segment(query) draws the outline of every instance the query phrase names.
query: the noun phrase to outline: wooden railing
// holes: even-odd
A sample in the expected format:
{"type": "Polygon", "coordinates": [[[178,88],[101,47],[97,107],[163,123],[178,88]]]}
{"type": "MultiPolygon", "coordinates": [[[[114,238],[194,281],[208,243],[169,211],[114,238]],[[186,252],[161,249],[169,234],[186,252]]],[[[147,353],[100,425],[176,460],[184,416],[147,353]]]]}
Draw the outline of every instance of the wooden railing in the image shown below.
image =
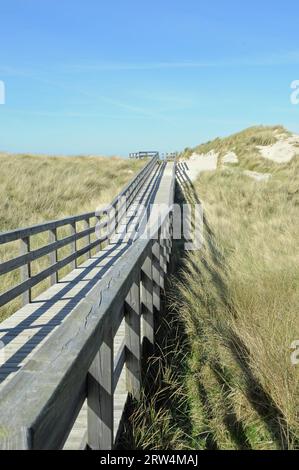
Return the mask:
{"type": "Polygon", "coordinates": [[[84,255],[90,256],[91,250],[99,248],[101,244],[108,240],[115,227],[110,230],[110,214],[113,213],[119,223],[121,219],[121,214],[123,207],[119,204],[120,200],[129,207],[140,190],[158,163],[157,153],[136,176],[106,208],[99,211],[86,213],[75,216],[36,225],[22,229],[18,229],[0,234],[0,245],[20,241],[20,256],[0,262],[0,276],[11,272],[16,269],[20,269],[20,283],[0,294],[0,307],[6,304],[22,294],[23,306],[31,301],[31,289],[45,279],[49,277],[52,285],[58,281],[58,271],[69,265],[73,270],[76,266],[78,258],[84,255]],[[49,266],[33,276],[31,270],[31,263],[47,255],[49,259],[49,266]],[[31,250],[31,236],[48,232],[48,243],[36,249],[31,250]],[[70,235],[58,240],[57,230],[62,227],[69,227],[70,235]],[[57,251],[64,247],[69,247],[71,252],[65,258],[58,260],[57,251]],[[78,250],[77,243],[80,239],[85,241],[84,246],[78,250]],[[91,242],[91,235],[96,233],[104,233],[91,242]],[[83,230],[78,230],[78,223],[83,224],[83,230]]]}
{"type": "Polygon", "coordinates": [[[139,398],[141,383],[142,345],[154,346],[154,321],[156,313],[161,310],[161,294],[164,288],[164,279],[166,275],[172,246],[173,220],[172,207],[174,196],[175,174],[174,169],[169,192],[168,210],[150,238],[140,238],[129,248],[125,256],[118,261],[107,276],[101,279],[39,350],[37,354],[2,388],[0,395],[1,421],[0,438],[0,449],[58,449],[63,447],[75,420],[83,404],[87,400],[88,411],[87,424],[88,436],[86,446],[92,449],[112,449],[114,440],[113,424],[114,402],[114,394],[122,369],[126,368],[126,385],[127,393],[139,398]],[[115,359],[113,352],[114,337],[123,319],[125,320],[125,333],[124,340],[115,359]]]}
{"type": "Polygon", "coordinates": [[[159,153],[156,151],[141,151],[139,152],[130,153],[129,155],[129,158],[134,159],[155,158],[159,158],[159,153]]]}
{"type": "Polygon", "coordinates": [[[171,152],[167,153],[161,153],[160,157],[161,157],[162,160],[171,161],[175,161],[177,159],[178,153],[179,152],[171,152]]]}

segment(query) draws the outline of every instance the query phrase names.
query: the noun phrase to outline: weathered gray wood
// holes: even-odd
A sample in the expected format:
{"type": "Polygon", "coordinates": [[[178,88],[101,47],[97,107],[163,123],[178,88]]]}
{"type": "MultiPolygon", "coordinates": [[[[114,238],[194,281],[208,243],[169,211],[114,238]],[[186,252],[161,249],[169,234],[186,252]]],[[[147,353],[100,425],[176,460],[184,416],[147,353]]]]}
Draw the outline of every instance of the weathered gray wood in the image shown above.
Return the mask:
{"type": "MultiPolygon", "coordinates": [[[[83,220],[83,223],[84,231],[89,231],[90,227],[90,219],[85,219],[87,220],[83,220]]],[[[85,244],[87,248],[90,245],[91,241],[90,232],[85,238],[85,244]]],[[[91,257],[91,252],[89,249],[87,253],[86,252],[86,257],[87,259],[91,257]]]]}
{"type": "Polygon", "coordinates": [[[125,301],[125,306],[124,310],[125,316],[125,334],[126,356],[126,378],[127,390],[134,398],[139,399],[140,395],[141,381],[141,332],[140,309],[140,270],[139,275],[134,281],[125,301]]]}
{"type": "Polygon", "coordinates": [[[166,272],[167,274],[167,266],[166,247],[166,227],[164,227],[163,230],[160,240],[160,264],[161,288],[164,289],[165,287],[165,281],[164,283],[166,272]]]}
{"type": "MultiPolygon", "coordinates": [[[[0,447],[16,448],[15,429],[30,429],[30,438],[26,439],[26,446],[30,448],[55,449],[62,447],[86,397],[86,379],[105,335],[120,320],[120,304],[124,302],[132,285],[132,281],[138,279],[138,274],[152,248],[152,240],[139,239],[112,268],[108,275],[98,281],[81,302],[73,309],[71,314],[52,334],[39,350],[6,385],[0,388],[0,402],[1,426],[6,428],[8,438],[4,440],[0,434],[0,447]]],[[[118,358],[113,372],[113,347],[109,347],[112,353],[110,356],[112,375],[117,376],[123,362],[123,351],[118,358]]],[[[160,256],[159,247],[156,261],[159,265],[160,256]]],[[[115,385],[111,377],[111,388],[115,385]]],[[[83,251],[78,250],[77,255],[83,251]]]]}
{"type": "Polygon", "coordinates": [[[32,448],[32,443],[30,430],[28,430],[25,426],[20,429],[15,429],[14,431],[7,433],[5,429],[1,429],[1,450],[9,450],[14,449],[23,450],[27,450],[32,448]]]}
{"type": "MultiPolygon", "coordinates": [[[[152,159],[122,191],[112,202],[108,208],[96,213],[92,213],[82,214],[78,216],[63,219],[5,233],[0,233],[0,244],[16,240],[21,238],[25,242],[21,242],[22,246],[22,250],[21,255],[13,259],[0,264],[0,274],[5,274],[18,267],[21,267],[21,283],[0,295],[0,306],[12,300],[23,293],[23,302],[27,304],[30,300],[30,289],[41,281],[50,276],[52,285],[57,279],[57,271],[68,264],[74,269],[76,269],[78,257],[84,254],[91,255],[91,250],[109,239],[113,234],[113,230],[108,230],[107,236],[98,240],[81,250],[76,250],[76,241],[84,236],[88,236],[90,241],[90,235],[94,230],[94,228],[87,228],[80,233],[76,233],[76,224],[79,220],[86,224],[86,220],[108,211],[117,206],[119,198],[123,196],[125,198],[129,197],[131,202],[132,195],[136,196],[149,177],[158,162],[157,156],[152,159]],[[47,245],[35,250],[32,253],[26,246],[27,241],[31,235],[50,230],[53,235],[58,227],[66,225],[70,225],[71,229],[71,235],[61,240],[55,241],[54,236],[50,237],[53,241],[47,245]],[[50,255],[50,267],[31,278],[30,277],[30,262],[48,254],[50,255]],[[71,249],[71,254],[59,262],[57,262],[57,254],[51,252],[69,244],[71,249]]],[[[100,228],[107,226],[108,221],[100,223],[100,228]]]]}
{"type": "Polygon", "coordinates": [[[102,238],[103,239],[98,239],[91,243],[89,247],[85,247],[59,261],[54,265],[49,267],[23,282],[0,295],[0,306],[1,306],[25,292],[33,287],[43,280],[50,276],[51,274],[69,264],[78,257],[85,254],[88,250],[93,248],[97,246],[105,240],[106,240],[106,237],[102,238]]]}
{"type": "MultiPolygon", "coordinates": [[[[147,245],[152,241],[140,240],[128,250],[128,255],[115,266],[113,273],[101,280],[97,284],[83,301],[73,310],[72,314],[50,337],[39,351],[38,356],[24,367],[6,386],[0,389],[1,425],[6,426],[10,432],[23,426],[27,423],[32,430],[34,448],[58,448],[62,447],[70,429],[82,405],[85,394],[85,380],[88,370],[106,331],[110,328],[114,321],[115,315],[119,316],[119,298],[124,300],[131,286],[131,279],[136,277],[136,273],[144,262],[147,245]],[[24,409],[24,399],[27,403],[24,409]],[[14,415],[10,413],[14,408],[14,415]]],[[[0,449],[2,444],[0,435],[0,449]]]]}
{"type": "MultiPolygon", "coordinates": [[[[21,267],[20,270],[20,276],[21,282],[25,283],[30,279],[31,275],[31,268],[30,263],[27,263],[27,264],[21,267]]],[[[27,237],[20,240],[20,252],[22,256],[30,251],[30,237],[27,237]]],[[[27,305],[26,304],[31,302],[31,291],[29,287],[28,289],[27,289],[23,291],[22,300],[23,305],[27,305]]]]}
{"type": "MultiPolygon", "coordinates": [[[[70,234],[75,237],[76,233],[76,222],[70,224],[70,234]]],[[[71,254],[76,254],[76,241],[73,241],[70,245],[71,254]]],[[[77,267],[77,257],[74,257],[70,264],[71,264],[71,268],[74,269],[77,267]]]]}
{"type": "MultiPolygon", "coordinates": [[[[56,242],[57,240],[57,230],[56,228],[49,231],[49,243],[51,244],[56,242]]],[[[55,250],[51,252],[49,256],[50,266],[52,266],[56,264],[57,262],[57,250],[55,250]]],[[[56,270],[50,277],[50,281],[51,285],[57,283],[58,279],[58,273],[56,270]]]]}
{"type": "MultiPolygon", "coordinates": [[[[143,333],[144,337],[149,345],[154,345],[154,316],[153,293],[153,282],[152,259],[152,254],[150,253],[147,257],[145,261],[142,266],[141,275],[141,308],[143,327],[143,333]]],[[[157,306],[159,299],[156,297],[155,301],[157,306]]],[[[159,307],[160,309],[160,302],[159,307]]],[[[156,293],[157,296],[157,290],[156,293]]]]}
{"type": "MultiPolygon", "coordinates": [[[[73,242],[89,235],[94,232],[95,228],[96,227],[92,227],[89,229],[50,243],[40,248],[36,249],[17,257],[7,261],[0,264],[0,274],[4,274],[23,265],[35,260],[43,256],[50,254],[55,251],[73,242]]],[[[49,231],[51,232],[55,232],[57,228],[54,228],[49,231]]],[[[52,239],[52,237],[49,238],[52,239]]]]}
{"type": "Polygon", "coordinates": [[[154,308],[158,311],[160,311],[160,297],[161,293],[160,291],[162,286],[161,285],[161,279],[160,270],[161,272],[160,263],[160,245],[159,241],[154,240],[153,242],[152,253],[152,266],[153,288],[153,302],[154,308]]]}
{"type": "Polygon", "coordinates": [[[126,362],[126,355],[125,338],[124,338],[117,355],[114,363],[113,384],[113,389],[114,393],[117,386],[124,366],[126,362]]]}
{"type": "Polygon", "coordinates": [[[81,214],[77,216],[74,216],[43,223],[28,227],[0,233],[0,244],[8,243],[9,242],[14,241],[34,235],[47,231],[70,224],[71,223],[78,222],[83,220],[87,217],[95,217],[94,211],[89,213],[81,214]]]}
{"type": "Polygon", "coordinates": [[[160,271],[160,287],[163,292],[165,288],[165,276],[167,272],[167,264],[165,252],[165,246],[166,242],[165,237],[165,224],[161,229],[161,234],[159,240],[159,247],[160,245],[159,253],[160,259],[159,263],[160,271]]]}
{"type": "Polygon", "coordinates": [[[113,381],[114,368],[113,361],[113,342],[112,331],[110,327],[106,332],[104,340],[101,345],[99,352],[96,356],[92,364],[88,374],[88,387],[87,392],[88,414],[87,420],[88,434],[88,447],[93,450],[110,450],[113,446],[113,394],[114,396],[113,381]]]}

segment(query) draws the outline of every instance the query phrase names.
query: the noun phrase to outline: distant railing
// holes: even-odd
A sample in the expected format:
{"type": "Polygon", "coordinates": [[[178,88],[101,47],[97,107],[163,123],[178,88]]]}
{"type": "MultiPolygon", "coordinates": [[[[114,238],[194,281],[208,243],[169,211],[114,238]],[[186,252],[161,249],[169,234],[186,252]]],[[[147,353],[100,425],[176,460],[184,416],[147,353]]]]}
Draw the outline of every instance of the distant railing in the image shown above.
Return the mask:
{"type": "Polygon", "coordinates": [[[73,270],[76,266],[78,258],[86,254],[89,258],[91,250],[100,247],[102,243],[108,240],[115,228],[111,232],[109,224],[112,210],[119,224],[121,220],[120,215],[125,204],[129,207],[158,162],[158,155],[155,155],[146,165],[109,205],[104,209],[97,211],[82,214],[36,225],[29,227],[0,233],[0,245],[16,241],[20,241],[20,256],[0,262],[0,276],[9,273],[14,270],[20,269],[20,283],[0,294],[0,307],[22,295],[22,304],[25,305],[31,301],[31,289],[45,279],[50,278],[51,286],[58,281],[58,271],[66,266],[70,265],[73,270]],[[49,266],[33,276],[31,270],[31,263],[47,255],[49,259],[49,266]],[[48,232],[48,243],[32,251],[30,241],[32,236],[48,232]],[[57,231],[59,227],[69,227],[70,235],[58,240],[57,231]],[[59,261],[57,254],[59,249],[69,246],[71,253],[59,261]],[[77,246],[78,239],[85,241],[85,245],[78,250],[77,246]],[[91,234],[105,233],[93,241],[91,241],[91,234]],[[79,221],[83,226],[83,230],[78,230],[79,221]],[[119,202],[124,199],[123,205],[119,206],[119,202]]]}
{"type": "Polygon", "coordinates": [[[168,153],[162,153],[161,152],[160,157],[162,160],[171,161],[175,161],[177,159],[178,153],[179,152],[172,152],[168,153]]]}
{"type": "Polygon", "coordinates": [[[134,159],[154,158],[159,158],[159,152],[155,151],[141,151],[139,152],[131,153],[129,154],[129,158],[134,159]]]}
{"type": "MultiPolygon", "coordinates": [[[[87,422],[87,447],[93,449],[112,449],[114,440],[114,393],[124,366],[126,370],[126,392],[138,399],[140,395],[142,358],[142,345],[147,345],[150,350],[154,343],[154,320],[156,313],[161,310],[161,294],[163,290],[172,246],[173,224],[172,206],[174,201],[175,169],[174,165],[170,186],[168,187],[166,204],[169,209],[150,238],[136,240],[122,259],[112,267],[111,272],[97,283],[93,289],[74,309],[71,316],[66,319],[39,350],[37,355],[17,373],[0,393],[1,420],[0,449],[58,449],[62,448],[86,398],[88,407],[87,422]],[[123,319],[125,319],[125,336],[115,360],[113,352],[114,338],[123,319]]],[[[146,172],[151,170],[148,165],[146,172]]]]}
{"type": "Polygon", "coordinates": [[[129,154],[129,158],[134,159],[138,159],[151,158],[156,157],[156,156],[162,160],[170,161],[174,161],[177,159],[178,153],[179,152],[172,152],[160,153],[156,151],[142,151],[138,152],[132,153],[129,154]]]}

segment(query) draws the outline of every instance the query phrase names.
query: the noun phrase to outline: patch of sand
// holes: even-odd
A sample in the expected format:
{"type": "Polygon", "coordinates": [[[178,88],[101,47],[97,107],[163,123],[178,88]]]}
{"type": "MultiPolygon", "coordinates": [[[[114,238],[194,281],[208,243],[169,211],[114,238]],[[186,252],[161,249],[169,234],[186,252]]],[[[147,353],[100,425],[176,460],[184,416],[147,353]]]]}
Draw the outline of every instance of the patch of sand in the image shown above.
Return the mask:
{"type": "Polygon", "coordinates": [[[231,151],[232,152],[228,152],[222,159],[222,163],[225,164],[232,163],[230,164],[238,163],[239,160],[235,152],[231,151]]]}
{"type": "Polygon", "coordinates": [[[189,160],[184,161],[184,170],[186,173],[187,177],[189,177],[191,181],[195,181],[200,173],[204,171],[212,171],[217,169],[218,154],[213,150],[206,154],[198,154],[194,153],[190,156],[189,160]]]}
{"type": "Polygon", "coordinates": [[[298,150],[299,142],[299,136],[295,134],[288,137],[284,134],[278,134],[275,136],[279,139],[275,144],[267,146],[258,146],[261,156],[267,159],[269,159],[278,163],[286,163],[290,161],[293,157],[299,153],[299,148],[298,150]]]}

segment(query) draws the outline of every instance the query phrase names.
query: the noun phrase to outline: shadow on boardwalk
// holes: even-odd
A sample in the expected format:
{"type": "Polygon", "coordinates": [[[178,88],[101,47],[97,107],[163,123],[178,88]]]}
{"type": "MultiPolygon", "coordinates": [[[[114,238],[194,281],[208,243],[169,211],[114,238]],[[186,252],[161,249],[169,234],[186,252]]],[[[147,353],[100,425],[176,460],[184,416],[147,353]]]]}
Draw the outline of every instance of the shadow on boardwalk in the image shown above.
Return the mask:
{"type": "MultiPolygon", "coordinates": [[[[14,373],[21,369],[23,363],[26,359],[64,320],[70,314],[83,298],[87,295],[100,279],[102,279],[126,252],[133,242],[130,238],[125,242],[119,235],[120,240],[110,241],[109,245],[88,260],[88,262],[76,268],[75,273],[71,280],[62,279],[55,286],[39,296],[38,300],[33,300],[30,304],[19,311],[27,312],[20,321],[16,322],[15,326],[5,327],[6,320],[0,327],[0,339],[4,345],[4,350],[21,335],[30,332],[31,337],[16,347],[14,351],[0,367],[0,383],[2,383],[14,373]],[[81,280],[83,284],[77,293],[71,292],[81,280]],[[47,314],[51,314],[51,318],[43,319],[47,314]],[[97,268],[96,276],[93,271],[97,268]],[[50,297],[49,292],[54,292],[50,297]],[[60,305],[63,300],[63,306],[60,305]]],[[[150,178],[145,188],[140,193],[138,202],[144,206],[144,211],[149,211],[158,190],[163,173],[164,166],[160,165],[150,178]]],[[[133,214],[128,220],[123,232],[124,235],[131,230],[138,230],[139,219],[133,214]]]]}

